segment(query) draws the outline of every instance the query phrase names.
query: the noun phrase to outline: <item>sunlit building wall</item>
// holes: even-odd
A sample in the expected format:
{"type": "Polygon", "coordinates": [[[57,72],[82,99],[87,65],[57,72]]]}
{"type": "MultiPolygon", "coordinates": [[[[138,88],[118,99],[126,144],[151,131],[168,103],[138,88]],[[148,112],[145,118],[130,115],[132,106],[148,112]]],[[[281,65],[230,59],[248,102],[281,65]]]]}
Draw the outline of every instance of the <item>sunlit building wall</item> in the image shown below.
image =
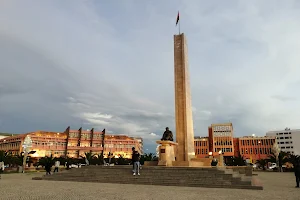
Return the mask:
{"type": "Polygon", "coordinates": [[[55,157],[66,156],[76,158],[83,157],[85,153],[89,152],[93,154],[101,154],[103,150],[104,156],[106,158],[109,152],[115,157],[121,156],[127,158],[131,158],[132,147],[135,147],[140,153],[142,152],[141,137],[139,140],[129,137],[125,135],[104,135],[104,132],[94,131],[94,129],[88,130],[82,130],[81,128],[78,130],[71,130],[69,126],[64,132],[59,132],[37,131],[19,135],[17,134],[13,136],[0,139],[0,150],[9,151],[15,154],[19,154],[23,151],[22,146],[24,139],[28,134],[32,140],[32,146],[31,150],[36,152],[30,156],[40,158],[41,157],[53,155],[55,157]],[[105,138],[103,142],[103,134],[105,138]],[[103,144],[104,142],[104,150],[103,148],[103,144]]]}

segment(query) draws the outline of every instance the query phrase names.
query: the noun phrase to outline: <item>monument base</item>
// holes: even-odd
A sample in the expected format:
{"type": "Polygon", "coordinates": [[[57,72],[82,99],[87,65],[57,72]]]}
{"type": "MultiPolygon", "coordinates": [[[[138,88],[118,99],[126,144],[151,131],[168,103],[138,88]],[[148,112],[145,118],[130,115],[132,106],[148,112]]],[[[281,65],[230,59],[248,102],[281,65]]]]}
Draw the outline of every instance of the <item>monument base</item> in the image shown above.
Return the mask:
{"type": "Polygon", "coordinates": [[[202,167],[204,166],[202,161],[198,160],[191,159],[193,160],[189,161],[176,161],[172,162],[172,165],[178,167],[202,167]]]}
{"type": "Polygon", "coordinates": [[[156,141],[157,144],[160,144],[159,149],[159,157],[158,166],[173,166],[173,164],[172,164],[175,160],[175,156],[174,147],[175,145],[176,147],[177,143],[170,141],[156,141]]]}

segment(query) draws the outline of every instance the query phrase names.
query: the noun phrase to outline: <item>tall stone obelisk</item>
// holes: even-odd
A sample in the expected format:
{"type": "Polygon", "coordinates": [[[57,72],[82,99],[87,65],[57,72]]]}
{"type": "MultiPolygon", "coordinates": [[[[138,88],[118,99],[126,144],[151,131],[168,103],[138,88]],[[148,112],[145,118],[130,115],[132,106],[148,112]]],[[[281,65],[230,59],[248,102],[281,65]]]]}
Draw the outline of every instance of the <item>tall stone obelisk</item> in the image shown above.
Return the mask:
{"type": "Polygon", "coordinates": [[[191,96],[190,82],[188,62],[188,55],[186,39],[184,33],[178,35],[174,35],[174,74],[175,80],[175,109],[176,131],[176,142],[178,143],[176,155],[176,159],[177,165],[187,165],[191,159],[195,157],[194,144],[194,134],[192,113],[191,96]]]}

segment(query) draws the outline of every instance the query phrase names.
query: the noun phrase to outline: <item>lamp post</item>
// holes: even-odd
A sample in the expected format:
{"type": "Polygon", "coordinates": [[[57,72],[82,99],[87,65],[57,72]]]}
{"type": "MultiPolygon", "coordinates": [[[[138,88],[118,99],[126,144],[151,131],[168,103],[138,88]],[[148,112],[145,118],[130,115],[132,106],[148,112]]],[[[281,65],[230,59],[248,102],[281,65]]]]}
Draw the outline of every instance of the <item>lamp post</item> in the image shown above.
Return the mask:
{"type": "Polygon", "coordinates": [[[260,161],[260,156],[261,144],[260,146],[261,142],[262,141],[258,141],[258,145],[259,149],[258,148],[259,152],[259,159],[260,161]]]}
{"type": "Polygon", "coordinates": [[[224,158],[222,152],[222,150],[221,150],[217,153],[219,153],[220,161],[220,166],[224,166],[224,158]]]}

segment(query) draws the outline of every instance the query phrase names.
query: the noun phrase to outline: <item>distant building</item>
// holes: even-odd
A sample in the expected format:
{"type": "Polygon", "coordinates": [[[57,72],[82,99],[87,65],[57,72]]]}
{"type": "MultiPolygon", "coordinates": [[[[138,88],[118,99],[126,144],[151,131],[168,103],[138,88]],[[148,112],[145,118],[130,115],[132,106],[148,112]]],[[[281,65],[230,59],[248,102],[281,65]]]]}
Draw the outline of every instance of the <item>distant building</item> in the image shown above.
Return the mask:
{"type": "Polygon", "coordinates": [[[16,135],[0,139],[0,150],[9,151],[15,154],[19,154],[23,151],[22,146],[24,139],[28,134],[31,138],[33,143],[31,150],[37,152],[30,157],[36,157],[36,158],[53,155],[55,157],[66,156],[76,158],[83,156],[86,152],[90,152],[94,154],[101,154],[104,149],[104,157],[108,157],[107,156],[110,151],[115,157],[121,156],[125,158],[131,158],[132,151],[132,147],[135,147],[141,154],[142,150],[142,139],[137,140],[133,138],[129,137],[125,135],[109,135],[105,134],[105,137],[103,141],[103,137],[104,133],[93,129],[85,131],[80,128],[79,130],[71,130],[69,126],[64,132],[58,132],[40,131],[32,132],[24,134],[16,134],[16,135]]]}
{"type": "Polygon", "coordinates": [[[270,135],[277,135],[277,140],[275,136],[269,136],[261,137],[249,136],[233,138],[233,127],[232,123],[223,123],[221,124],[213,124],[208,127],[208,137],[194,137],[194,144],[195,154],[197,158],[203,158],[208,157],[210,152],[215,156],[219,154],[220,150],[224,156],[225,161],[226,160],[231,157],[235,157],[242,156],[245,160],[248,159],[253,163],[260,159],[265,159],[269,157],[272,152],[274,143],[280,138],[287,140],[277,143],[283,147],[286,152],[295,153],[300,151],[295,151],[297,147],[293,146],[287,146],[287,144],[298,144],[299,150],[300,136],[300,129],[296,130],[276,131],[270,135]],[[294,149],[293,152],[287,150],[289,149],[294,149]]]}
{"type": "Polygon", "coordinates": [[[233,128],[232,123],[223,123],[221,124],[212,124],[209,128],[210,132],[209,139],[211,141],[212,147],[210,149],[213,155],[214,156],[219,154],[219,150],[220,152],[221,150],[224,155],[224,157],[230,156],[234,156],[233,136],[233,128]]]}
{"type": "Polygon", "coordinates": [[[0,139],[3,139],[10,136],[13,136],[15,134],[7,133],[0,133],[0,139]]]}
{"type": "Polygon", "coordinates": [[[239,144],[239,151],[241,155],[244,159],[249,159],[250,161],[251,162],[262,159],[267,159],[272,153],[272,149],[275,142],[275,137],[269,136],[262,137],[248,136],[244,136],[246,137],[242,137],[238,138],[239,144]]]}
{"type": "Polygon", "coordinates": [[[195,154],[197,158],[204,158],[208,155],[209,151],[209,142],[208,137],[196,137],[195,136],[194,141],[195,154]]]}
{"type": "Polygon", "coordinates": [[[271,136],[276,137],[277,143],[281,150],[281,151],[297,155],[300,155],[300,129],[291,129],[287,128],[283,130],[269,131],[266,134],[267,136],[271,136]]]}
{"type": "Polygon", "coordinates": [[[137,140],[139,143],[138,147],[137,145],[138,150],[142,156],[144,154],[143,145],[143,139],[140,137],[132,137],[132,139],[137,140]]]}

